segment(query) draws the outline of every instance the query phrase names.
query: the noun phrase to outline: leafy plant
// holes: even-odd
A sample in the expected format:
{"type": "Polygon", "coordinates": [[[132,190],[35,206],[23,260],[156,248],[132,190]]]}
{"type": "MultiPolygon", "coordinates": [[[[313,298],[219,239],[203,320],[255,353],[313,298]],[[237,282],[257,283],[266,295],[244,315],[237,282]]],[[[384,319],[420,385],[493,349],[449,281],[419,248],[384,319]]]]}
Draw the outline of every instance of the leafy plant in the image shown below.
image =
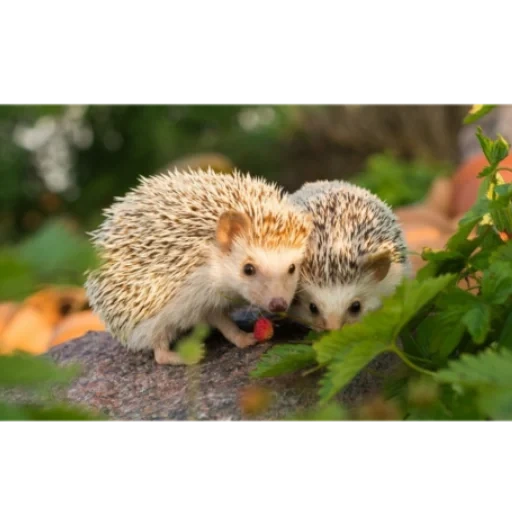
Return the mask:
{"type": "Polygon", "coordinates": [[[368,189],[384,200],[392,207],[404,206],[422,200],[426,192],[435,178],[446,174],[448,170],[447,166],[419,161],[408,162],[397,158],[391,154],[386,153],[373,155],[368,159],[366,167],[361,173],[354,178],[355,183],[368,189]]]}
{"type": "Polygon", "coordinates": [[[82,285],[84,280],[84,272],[97,264],[96,254],[88,240],[85,236],[74,231],[63,221],[57,219],[48,222],[37,232],[20,243],[0,250],[0,300],[22,300],[42,286],[49,283],[56,285],[82,285]]]}
{"type": "Polygon", "coordinates": [[[52,396],[52,391],[55,386],[67,384],[71,379],[77,375],[77,367],[62,368],[45,358],[19,353],[0,356],[0,420],[4,421],[9,420],[96,420],[102,419],[101,417],[81,408],[56,401],[52,396]],[[37,396],[37,400],[18,402],[2,400],[3,392],[14,391],[30,392],[37,396]]]}
{"type": "MultiPolygon", "coordinates": [[[[500,173],[512,171],[499,165],[509,152],[509,144],[500,136],[491,141],[478,127],[476,134],[488,163],[479,176],[482,181],[477,201],[460,221],[457,230],[441,251],[425,250],[422,255],[425,265],[413,280],[404,280],[394,294],[384,300],[381,309],[365,316],[359,323],[346,326],[340,330],[314,336],[312,342],[275,346],[264,355],[251,375],[255,378],[270,377],[301,370],[322,372],[318,392],[318,406],[329,412],[328,405],[335,404],[340,391],[375,358],[385,352],[392,352],[399,356],[408,370],[407,376],[393,377],[388,395],[399,402],[402,419],[412,420],[429,419],[512,419],[512,184],[505,184],[500,173]]],[[[485,113],[491,109],[481,108],[478,112],[485,113]]],[[[479,118],[474,110],[472,119],[479,118]]]]}

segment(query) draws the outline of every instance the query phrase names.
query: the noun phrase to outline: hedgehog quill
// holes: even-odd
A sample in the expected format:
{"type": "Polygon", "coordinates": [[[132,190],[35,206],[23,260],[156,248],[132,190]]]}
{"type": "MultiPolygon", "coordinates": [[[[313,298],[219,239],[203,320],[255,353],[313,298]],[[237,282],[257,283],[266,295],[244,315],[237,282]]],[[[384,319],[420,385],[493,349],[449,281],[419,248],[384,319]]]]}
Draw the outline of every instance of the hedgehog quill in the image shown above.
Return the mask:
{"type": "Polygon", "coordinates": [[[218,330],[237,347],[244,348],[257,343],[254,334],[242,331],[229,316],[230,309],[240,300],[271,313],[286,312],[296,291],[302,261],[312,227],[309,214],[300,212],[289,202],[288,195],[277,185],[235,170],[232,174],[217,174],[212,169],[192,171],[174,169],[166,173],[140,179],[140,183],[106,210],[104,223],[90,236],[102,260],[102,265],[88,273],[85,286],[92,309],[98,314],[114,337],[131,350],[152,349],[158,364],[183,364],[178,354],[169,346],[181,333],[200,323],[206,323],[218,330]]]}
{"type": "Polygon", "coordinates": [[[321,180],[307,183],[289,197],[300,211],[311,214],[314,226],[302,266],[298,291],[289,311],[289,317],[318,331],[339,330],[344,324],[357,322],[365,313],[378,309],[381,305],[383,297],[392,294],[401,280],[412,276],[412,270],[402,229],[389,206],[379,198],[364,188],[339,180],[321,180]]]}

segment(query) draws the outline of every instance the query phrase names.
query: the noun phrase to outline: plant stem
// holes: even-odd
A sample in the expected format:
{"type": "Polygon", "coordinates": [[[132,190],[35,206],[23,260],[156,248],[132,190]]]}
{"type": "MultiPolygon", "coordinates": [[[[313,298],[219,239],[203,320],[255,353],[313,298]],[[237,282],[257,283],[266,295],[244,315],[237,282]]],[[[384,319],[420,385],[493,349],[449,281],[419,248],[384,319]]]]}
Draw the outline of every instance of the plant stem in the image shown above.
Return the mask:
{"type": "Polygon", "coordinates": [[[394,344],[389,350],[393,352],[400,357],[401,360],[408,366],[418,372],[428,375],[433,376],[434,374],[435,373],[425,369],[418,366],[408,359],[406,355],[397,347],[394,344]]]}

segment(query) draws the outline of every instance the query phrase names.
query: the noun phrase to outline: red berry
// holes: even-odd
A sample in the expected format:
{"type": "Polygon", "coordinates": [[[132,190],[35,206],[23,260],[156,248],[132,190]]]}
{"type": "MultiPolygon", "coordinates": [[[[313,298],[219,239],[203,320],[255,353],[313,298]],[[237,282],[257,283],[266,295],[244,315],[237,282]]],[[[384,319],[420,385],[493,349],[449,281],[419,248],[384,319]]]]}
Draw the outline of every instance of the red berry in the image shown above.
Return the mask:
{"type": "Polygon", "coordinates": [[[266,341],[272,338],[274,331],[272,322],[266,318],[262,317],[255,322],[253,332],[256,340],[260,342],[266,341]]]}

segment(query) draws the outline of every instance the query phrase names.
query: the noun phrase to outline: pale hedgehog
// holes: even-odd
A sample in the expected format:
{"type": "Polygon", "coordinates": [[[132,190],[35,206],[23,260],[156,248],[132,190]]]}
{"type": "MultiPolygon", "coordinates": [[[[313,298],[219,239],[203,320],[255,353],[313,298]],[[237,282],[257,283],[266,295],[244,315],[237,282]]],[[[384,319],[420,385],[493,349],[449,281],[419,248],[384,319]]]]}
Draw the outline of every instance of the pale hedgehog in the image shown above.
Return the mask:
{"type": "Polygon", "coordinates": [[[103,262],[98,268],[88,273],[85,285],[91,306],[104,322],[111,333],[124,345],[133,350],[153,349],[157,364],[181,364],[180,356],[168,345],[181,334],[199,323],[206,323],[217,329],[236,346],[243,348],[256,343],[253,334],[240,330],[229,316],[230,309],[240,300],[272,313],[286,311],[293,298],[299,277],[300,267],[312,226],[310,216],[300,212],[289,202],[287,194],[275,184],[235,171],[231,174],[218,174],[211,170],[175,170],[166,173],[140,179],[140,183],[106,210],[104,222],[91,236],[103,262]]]}
{"type": "Polygon", "coordinates": [[[289,317],[318,331],[339,329],[346,323],[356,322],[364,313],[380,308],[382,297],[392,294],[403,278],[411,276],[411,267],[402,230],[394,214],[387,204],[364,188],[339,180],[321,180],[307,183],[289,197],[299,210],[311,214],[314,226],[301,270],[301,278],[296,296],[289,311],[289,317]]]}

